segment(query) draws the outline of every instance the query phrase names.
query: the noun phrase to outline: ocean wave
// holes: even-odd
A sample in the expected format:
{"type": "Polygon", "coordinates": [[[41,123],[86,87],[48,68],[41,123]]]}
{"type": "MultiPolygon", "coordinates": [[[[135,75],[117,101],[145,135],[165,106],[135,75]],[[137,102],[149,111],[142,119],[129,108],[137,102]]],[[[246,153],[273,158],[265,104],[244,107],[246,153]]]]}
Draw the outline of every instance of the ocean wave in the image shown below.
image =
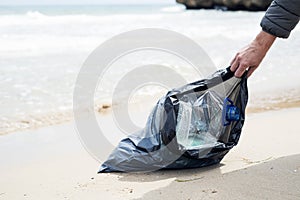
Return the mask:
{"type": "Polygon", "coordinates": [[[25,15],[32,18],[42,18],[46,17],[46,15],[38,11],[27,11],[25,15]]]}

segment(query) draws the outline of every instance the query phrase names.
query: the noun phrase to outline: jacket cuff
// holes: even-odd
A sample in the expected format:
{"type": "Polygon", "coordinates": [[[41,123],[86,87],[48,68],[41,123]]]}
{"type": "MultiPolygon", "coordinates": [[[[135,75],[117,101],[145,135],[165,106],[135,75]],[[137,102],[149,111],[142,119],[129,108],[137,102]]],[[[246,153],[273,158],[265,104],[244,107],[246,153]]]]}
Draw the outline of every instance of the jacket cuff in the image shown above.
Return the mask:
{"type": "Polygon", "coordinates": [[[264,17],[261,22],[260,25],[262,28],[262,30],[270,34],[280,38],[288,38],[290,34],[290,31],[286,30],[279,26],[275,24],[271,21],[268,18],[264,17]]]}
{"type": "Polygon", "coordinates": [[[283,38],[287,38],[289,37],[290,33],[295,27],[299,21],[299,16],[296,15],[277,3],[276,1],[273,1],[266,12],[265,15],[262,20],[260,25],[264,31],[273,35],[277,37],[283,38]]]}

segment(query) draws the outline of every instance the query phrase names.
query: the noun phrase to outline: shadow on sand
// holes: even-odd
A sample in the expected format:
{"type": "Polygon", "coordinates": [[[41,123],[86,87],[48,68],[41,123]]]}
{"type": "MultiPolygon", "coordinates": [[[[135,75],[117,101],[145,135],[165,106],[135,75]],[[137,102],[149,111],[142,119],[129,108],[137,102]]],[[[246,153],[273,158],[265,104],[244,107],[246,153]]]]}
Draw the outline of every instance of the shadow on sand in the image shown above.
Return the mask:
{"type": "Polygon", "coordinates": [[[167,186],[146,193],[141,199],[146,200],[160,199],[164,200],[211,199],[273,199],[300,199],[300,154],[290,156],[279,158],[278,159],[256,165],[243,169],[224,174],[221,173],[219,165],[197,169],[175,170],[163,170],[155,172],[143,173],[138,174],[134,173],[119,173],[119,181],[134,182],[150,182],[174,178],[174,180],[167,186]]]}

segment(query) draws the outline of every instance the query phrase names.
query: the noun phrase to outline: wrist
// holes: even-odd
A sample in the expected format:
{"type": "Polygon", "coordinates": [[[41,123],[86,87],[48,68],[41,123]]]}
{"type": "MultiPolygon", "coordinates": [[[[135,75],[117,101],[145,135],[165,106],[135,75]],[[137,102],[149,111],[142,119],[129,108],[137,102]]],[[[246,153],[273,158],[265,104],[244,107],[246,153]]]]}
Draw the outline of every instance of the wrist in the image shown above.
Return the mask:
{"type": "Polygon", "coordinates": [[[255,44],[260,46],[260,48],[262,48],[266,51],[268,51],[270,47],[271,47],[274,42],[276,38],[276,36],[270,34],[264,31],[261,31],[256,37],[254,41],[253,41],[255,44]]]}

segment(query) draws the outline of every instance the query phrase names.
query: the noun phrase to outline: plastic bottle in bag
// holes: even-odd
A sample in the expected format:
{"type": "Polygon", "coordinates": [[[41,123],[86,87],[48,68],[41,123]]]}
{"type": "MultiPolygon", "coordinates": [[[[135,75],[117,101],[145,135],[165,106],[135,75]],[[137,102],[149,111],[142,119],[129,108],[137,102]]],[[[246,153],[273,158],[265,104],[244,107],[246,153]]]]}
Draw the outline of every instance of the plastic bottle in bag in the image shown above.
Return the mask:
{"type": "Polygon", "coordinates": [[[176,130],[177,142],[185,148],[183,149],[188,149],[199,148],[199,146],[212,146],[216,144],[223,131],[224,127],[222,123],[223,100],[215,92],[211,91],[206,91],[203,95],[194,101],[180,101],[177,122],[176,130]]]}

